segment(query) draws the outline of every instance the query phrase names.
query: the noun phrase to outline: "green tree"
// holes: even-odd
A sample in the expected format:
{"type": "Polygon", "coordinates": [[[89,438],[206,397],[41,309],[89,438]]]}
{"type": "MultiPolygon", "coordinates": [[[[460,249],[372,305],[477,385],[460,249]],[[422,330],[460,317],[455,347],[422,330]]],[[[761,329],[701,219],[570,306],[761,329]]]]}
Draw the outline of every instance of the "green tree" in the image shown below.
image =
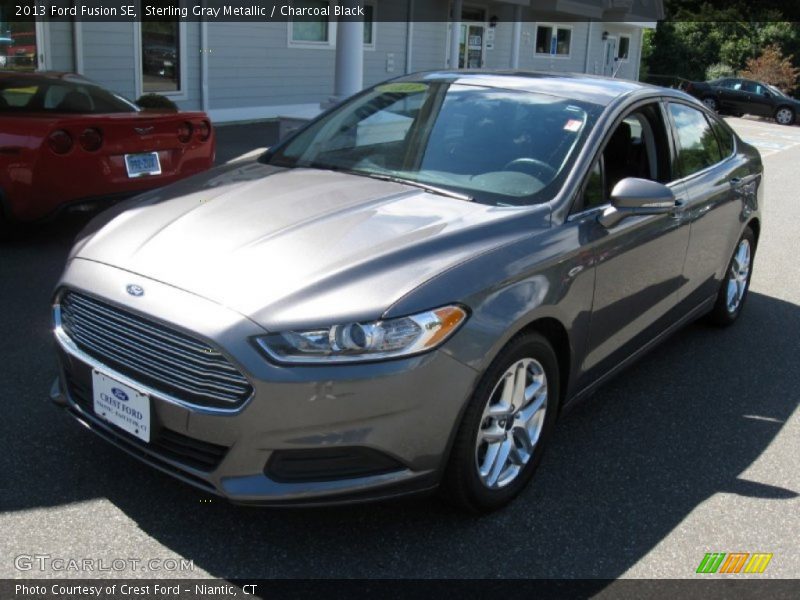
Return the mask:
{"type": "Polygon", "coordinates": [[[708,68],[719,63],[728,65],[737,72],[745,68],[748,61],[761,55],[766,47],[776,45],[786,55],[794,56],[793,66],[800,66],[800,26],[796,23],[781,20],[781,14],[776,11],[761,11],[758,16],[766,19],[761,21],[741,21],[742,15],[749,14],[747,8],[734,0],[733,6],[720,10],[701,2],[683,2],[678,11],[673,13],[673,20],[660,22],[654,31],[646,37],[642,57],[643,63],[641,72],[651,75],[676,76],[696,80],[705,79],[708,68]]]}

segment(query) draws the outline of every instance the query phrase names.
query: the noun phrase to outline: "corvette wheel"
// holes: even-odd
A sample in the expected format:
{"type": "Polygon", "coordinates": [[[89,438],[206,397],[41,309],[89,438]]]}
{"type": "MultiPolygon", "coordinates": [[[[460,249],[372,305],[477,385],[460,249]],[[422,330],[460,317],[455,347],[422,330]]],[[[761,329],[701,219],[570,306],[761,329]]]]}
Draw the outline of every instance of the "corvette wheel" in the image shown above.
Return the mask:
{"type": "Polygon", "coordinates": [[[3,241],[9,239],[11,235],[11,227],[10,223],[7,218],[3,212],[2,208],[0,208],[0,241],[3,241]]]}

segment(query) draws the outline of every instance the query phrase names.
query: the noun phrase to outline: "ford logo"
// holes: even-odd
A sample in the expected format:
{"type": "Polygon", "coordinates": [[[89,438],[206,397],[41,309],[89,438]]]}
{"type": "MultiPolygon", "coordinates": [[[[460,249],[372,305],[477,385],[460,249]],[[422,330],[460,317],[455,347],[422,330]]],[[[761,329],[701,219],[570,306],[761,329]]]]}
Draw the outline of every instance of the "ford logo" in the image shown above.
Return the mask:
{"type": "Polygon", "coordinates": [[[136,297],[140,297],[144,294],[144,290],[141,286],[134,284],[127,285],[126,290],[129,294],[136,297]]]}
{"type": "Polygon", "coordinates": [[[111,391],[114,396],[118,399],[122,401],[127,402],[129,399],[128,395],[122,390],[118,388],[114,387],[111,391]]]}

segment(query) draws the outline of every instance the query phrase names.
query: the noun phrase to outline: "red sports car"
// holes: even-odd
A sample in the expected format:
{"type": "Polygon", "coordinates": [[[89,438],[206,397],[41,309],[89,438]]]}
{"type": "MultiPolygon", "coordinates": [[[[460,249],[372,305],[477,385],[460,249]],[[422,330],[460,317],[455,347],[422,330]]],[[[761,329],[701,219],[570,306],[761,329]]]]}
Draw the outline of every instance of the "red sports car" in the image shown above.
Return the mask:
{"type": "Polygon", "coordinates": [[[103,203],[167,184],[210,168],[215,159],[215,135],[207,115],[202,112],[158,112],[142,110],[127,100],[78,75],[58,73],[17,73],[0,71],[0,234],[11,229],[16,222],[28,222],[40,219],[68,206],[103,203]]]}

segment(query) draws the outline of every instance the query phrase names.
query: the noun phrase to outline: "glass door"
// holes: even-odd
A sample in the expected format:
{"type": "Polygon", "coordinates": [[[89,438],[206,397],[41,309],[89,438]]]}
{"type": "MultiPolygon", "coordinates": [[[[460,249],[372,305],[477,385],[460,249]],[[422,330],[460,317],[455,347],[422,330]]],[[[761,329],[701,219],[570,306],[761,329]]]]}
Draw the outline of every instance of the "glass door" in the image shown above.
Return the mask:
{"type": "Polygon", "coordinates": [[[484,24],[461,24],[461,31],[459,49],[459,68],[478,69],[484,67],[485,37],[485,30],[486,28],[484,24]]]}
{"type": "Polygon", "coordinates": [[[8,15],[4,13],[5,7],[0,6],[0,69],[31,71],[36,70],[39,65],[39,56],[37,40],[37,25],[34,21],[10,22],[6,19],[8,15]]]}

